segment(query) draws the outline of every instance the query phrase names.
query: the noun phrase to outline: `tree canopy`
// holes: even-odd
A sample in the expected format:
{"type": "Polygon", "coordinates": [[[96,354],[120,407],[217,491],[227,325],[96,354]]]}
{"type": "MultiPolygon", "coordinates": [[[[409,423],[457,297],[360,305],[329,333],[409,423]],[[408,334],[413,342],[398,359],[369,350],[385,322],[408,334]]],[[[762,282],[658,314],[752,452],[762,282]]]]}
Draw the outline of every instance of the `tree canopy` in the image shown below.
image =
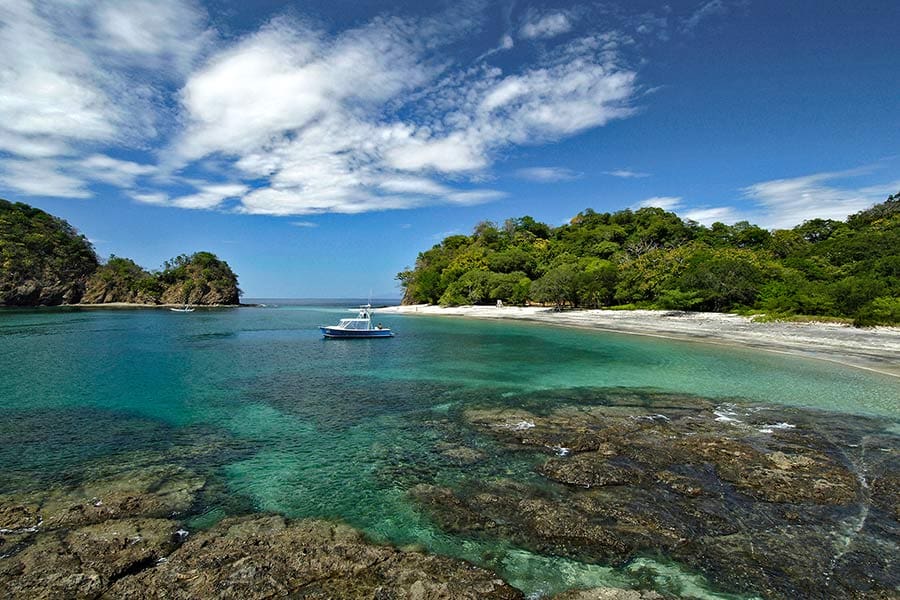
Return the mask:
{"type": "Polygon", "coordinates": [[[770,231],[745,221],[729,225],[717,223],[707,227],[656,207],[599,214],[590,208],[578,214],[568,224],[553,228],[528,216],[508,220],[501,226],[488,222],[478,223],[471,236],[455,235],[419,254],[414,267],[397,274],[405,290],[404,302],[452,305],[534,302],[559,307],[599,307],[624,306],[683,310],[733,311],[763,311],[776,315],[834,316],[848,318],[861,325],[900,323],[900,193],[843,221],[814,218],[791,229],[770,231]]]}

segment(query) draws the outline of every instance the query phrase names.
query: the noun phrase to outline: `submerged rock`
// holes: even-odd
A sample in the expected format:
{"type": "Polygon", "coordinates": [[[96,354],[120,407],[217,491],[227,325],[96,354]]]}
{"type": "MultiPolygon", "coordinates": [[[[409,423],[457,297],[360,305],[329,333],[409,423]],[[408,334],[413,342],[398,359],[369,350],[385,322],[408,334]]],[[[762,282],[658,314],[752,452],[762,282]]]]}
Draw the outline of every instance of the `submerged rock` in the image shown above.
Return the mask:
{"type": "Polygon", "coordinates": [[[207,531],[189,533],[175,517],[189,508],[205,481],[189,470],[175,466],[153,466],[127,471],[72,488],[0,496],[0,597],[14,599],[57,598],[179,598],[228,597],[252,599],[277,597],[334,598],[460,599],[471,598],[520,599],[523,595],[490,572],[459,560],[400,550],[368,542],[360,533],[344,525],[310,520],[291,523],[278,516],[257,516],[226,519],[207,531]]]}
{"type": "Polygon", "coordinates": [[[717,586],[732,591],[762,594],[766,598],[890,596],[900,587],[898,504],[898,438],[881,432],[883,424],[866,418],[663,394],[597,391],[593,400],[581,389],[575,402],[546,409],[537,398],[523,398],[523,408],[471,409],[462,413],[462,422],[499,442],[512,455],[526,451],[544,453],[533,468],[544,480],[473,477],[456,487],[419,485],[409,492],[442,529],[471,536],[503,537],[529,550],[594,563],[624,565],[639,556],[660,553],[706,575],[717,586]]]}
{"type": "Polygon", "coordinates": [[[555,596],[553,600],[661,600],[665,598],[658,593],[651,591],[627,590],[612,588],[596,588],[584,590],[572,590],[555,596]]]}
{"type": "Polygon", "coordinates": [[[46,494],[36,494],[40,499],[44,529],[75,526],[137,516],[152,517],[171,517],[187,510],[193,502],[196,494],[204,487],[205,480],[190,470],[173,465],[162,465],[122,472],[110,477],[89,482],[73,489],[53,490],[46,494]]]}
{"type": "Polygon", "coordinates": [[[289,523],[279,516],[230,518],[210,530],[193,536],[164,562],[135,576],[120,580],[104,594],[105,598],[173,598],[228,597],[249,599],[277,597],[332,598],[420,598],[447,599],[486,598],[507,599],[522,598],[521,594],[491,573],[461,561],[399,550],[366,542],[358,532],[346,526],[311,520],[289,523]]]}

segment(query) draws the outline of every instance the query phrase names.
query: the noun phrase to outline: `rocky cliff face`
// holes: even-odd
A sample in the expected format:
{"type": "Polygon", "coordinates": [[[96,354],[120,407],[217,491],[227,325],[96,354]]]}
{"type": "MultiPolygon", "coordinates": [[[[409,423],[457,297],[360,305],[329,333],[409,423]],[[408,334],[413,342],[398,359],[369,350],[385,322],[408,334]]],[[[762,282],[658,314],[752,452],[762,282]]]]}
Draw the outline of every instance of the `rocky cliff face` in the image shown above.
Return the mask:
{"type": "Polygon", "coordinates": [[[5,282],[0,285],[0,306],[51,306],[63,304],[73,304],[81,301],[85,290],[86,278],[81,277],[74,281],[61,281],[51,275],[33,278],[28,278],[14,282],[5,282]]]}

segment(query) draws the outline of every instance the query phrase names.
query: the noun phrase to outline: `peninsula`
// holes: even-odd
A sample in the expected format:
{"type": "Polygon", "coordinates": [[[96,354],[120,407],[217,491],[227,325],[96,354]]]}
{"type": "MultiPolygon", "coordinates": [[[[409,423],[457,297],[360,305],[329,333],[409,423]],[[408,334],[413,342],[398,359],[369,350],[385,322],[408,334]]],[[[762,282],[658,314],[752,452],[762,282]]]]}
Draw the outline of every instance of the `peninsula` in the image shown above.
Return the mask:
{"type": "Polygon", "coordinates": [[[131,260],[113,255],[104,262],[99,259],[90,241],[64,220],[23,203],[13,203],[0,198],[0,306],[109,305],[127,306],[194,305],[238,305],[240,292],[237,277],[226,262],[209,252],[197,252],[191,255],[183,254],[165,262],[161,270],[149,272],[131,260]]]}

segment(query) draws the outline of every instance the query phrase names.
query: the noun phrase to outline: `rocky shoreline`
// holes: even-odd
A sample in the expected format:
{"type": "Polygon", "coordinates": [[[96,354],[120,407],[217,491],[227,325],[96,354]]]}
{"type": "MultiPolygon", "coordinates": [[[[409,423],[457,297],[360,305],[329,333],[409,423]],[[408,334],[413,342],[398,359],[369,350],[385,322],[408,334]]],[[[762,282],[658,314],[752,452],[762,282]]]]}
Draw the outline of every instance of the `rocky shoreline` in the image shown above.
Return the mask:
{"type": "MultiPolygon", "coordinates": [[[[626,391],[605,393],[575,390],[555,393],[564,401],[549,410],[525,397],[518,408],[465,409],[459,417],[464,429],[493,439],[510,453],[536,453],[533,469],[541,477],[527,481],[506,477],[464,477],[455,487],[424,480],[409,492],[445,530],[462,535],[503,537],[535,552],[564,556],[584,562],[624,566],[642,556],[664,555],[702,573],[721,590],[758,594],[765,598],[889,598],[900,589],[899,553],[900,533],[900,445],[896,436],[885,432],[876,420],[742,403],[722,403],[695,397],[626,391]]],[[[454,449],[457,456],[464,455],[463,446],[454,449]]]]}

